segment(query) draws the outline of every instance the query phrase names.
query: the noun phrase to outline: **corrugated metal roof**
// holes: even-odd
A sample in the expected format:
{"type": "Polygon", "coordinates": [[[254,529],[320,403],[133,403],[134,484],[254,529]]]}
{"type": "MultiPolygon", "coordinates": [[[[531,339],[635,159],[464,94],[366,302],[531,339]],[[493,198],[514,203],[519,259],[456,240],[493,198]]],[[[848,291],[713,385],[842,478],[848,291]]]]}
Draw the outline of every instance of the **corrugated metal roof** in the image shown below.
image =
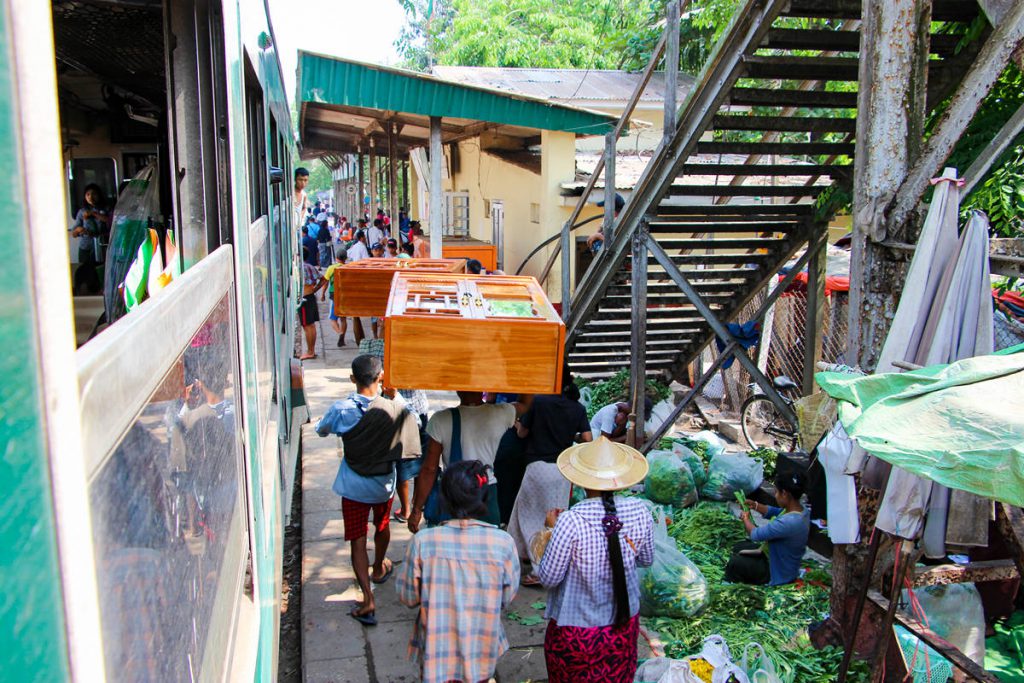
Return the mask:
{"type": "MultiPolygon", "coordinates": [[[[471,85],[488,87],[507,92],[512,92],[558,102],[574,102],[592,103],[628,101],[643,74],[612,70],[576,69],[547,69],[447,66],[434,66],[434,73],[445,79],[471,85]]],[[[662,102],[664,98],[664,72],[655,72],[639,101],[649,103],[662,102]]],[[[677,102],[682,102],[694,85],[694,77],[680,73],[677,93],[677,102]]]]}
{"type": "Polygon", "coordinates": [[[311,103],[429,116],[464,119],[537,129],[572,132],[584,135],[599,135],[612,130],[617,120],[604,114],[480,86],[453,82],[420,73],[358,62],[300,51],[298,62],[298,106],[311,103]]]}

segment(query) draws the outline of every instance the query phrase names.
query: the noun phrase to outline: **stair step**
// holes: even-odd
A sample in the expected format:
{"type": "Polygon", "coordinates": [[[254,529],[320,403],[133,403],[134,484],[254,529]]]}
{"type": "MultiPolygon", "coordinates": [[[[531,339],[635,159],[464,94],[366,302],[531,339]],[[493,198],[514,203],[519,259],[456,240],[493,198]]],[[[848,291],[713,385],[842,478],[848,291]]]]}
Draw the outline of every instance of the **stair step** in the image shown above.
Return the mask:
{"type": "MultiPolygon", "coordinates": [[[[666,319],[662,318],[656,318],[648,321],[648,329],[663,332],[673,332],[679,329],[693,329],[700,330],[706,325],[706,321],[701,317],[696,315],[683,315],[687,311],[679,311],[679,317],[666,319]]],[[[616,319],[602,318],[594,318],[587,325],[587,330],[597,333],[607,333],[630,329],[632,322],[629,317],[616,319]]]]}
{"type": "MultiPolygon", "coordinates": [[[[601,381],[614,376],[618,372],[609,369],[595,370],[589,369],[582,371],[578,371],[570,365],[570,367],[573,372],[574,376],[582,380],[593,381],[601,381]]],[[[656,368],[648,368],[645,373],[645,377],[662,378],[666,373],[656,368]]]]}
{"type": "Polygon", "coordinates": [[[859,78],[858,58],[838,57],[751,56],[744,56],[743,61],[746,67],[746,76],[750,78],[793,80],[810,80],[855,82],[859,78]]]}
{"type": "Polygon", "coordinates": [[[800,177],[827,176],[835,178],[841,178],[852,177],[853,165],[789,164],[709,164],[684,164],[681,169],[680,176],[707,176],[711,175],[734,176],[765,176],[800,177]]]}
{"type": "Polygon", "coordinates": [[[841,109],[857,109],[857,92],[840,92],[786,89],[751,88],[737,87],[731,90],[726,103],[738,106],[765,106],[822,108],[841,109]]]}
{"type": "MultiPolygon", "coordinates": [[[[603,349],[613,349],[629,348],[628,337],[625,342],[621,341],[615,342],[610,341],[600,342],[595,342],[585,341],[577,342],[572,353],[575,353],[581,349],[584,349],[597,351],[603,349]]],[[[673,349],[677,351],[680,346],[679,341],[667,339],[661,340],[653,340],[648,339],[647,348],[652,349],[673,349]]]]}
{"type": "Polygon", "coordinates": [[[750,155],[754,154],[765,155],[775,154],[794,155],[819,155],[836,156],[843,155],[852,156],[855,148],[853,143],[805,142],[727,142],[714,141],[710,142],[698,142],[696,150],[698,154],[743,154],[750,155]]]}
{"type": "Polygon", "coordinates": [[[692,221],[717,220],[723,222],[732,222],[766,220],[799,220],[813,215],[814,211],[813,205],[778,204],[738,205],[719,205],[701,206],[662,204],[657,207],[657,216],[687,216],[681,220],[692,221]],[[729,216],[729,218],[716,218],[722,216],[729,216]],[[773,217],[765,219],[766,215],[773,217]]]}
{"type": "MultiPolygon", "coordinates": [[[[662,235],[681,234],[722,233],[788,233],[800,227],[800,223],[768,223],[758,222],[736,223],[683,223],[657,220],[649,222],[648,226],[649,232],[657,238],[659,242],[667,238],[662,235]]],[[[708,238],[708,241],[714,241],[718,238],[708,238]]]]}
{"type": "MultiPolygon", "coordinates": [[[[732,293],[746,286],[747,280],[736,280],[729,282],[697,282],[690,278],[691,283],[697,291],[703,295],[717,293],[732,293]]],[[[648,297],[679,293],[678,287],[673,281],[647,281],[648,297]]],[[[609,287],[607,296],[630,296],[632,288],[628,285],[617,285],[609,287]]]]}
{"type": "MultiPolygon", "coordinates": [[[[613,366],[622,368],[622,360],[609,360],[605,361],[593,360],[586,360],[582,361],[576,360],[571,360],[570,365],[571,369],[580,368],[581,372],[585,369],[595,369],[613,366]]],[[[672,366],[675,362],[675,357],[671,358],[660,358],[648,359],[646,363],[648,368],[663,368],[672,366]]]]}
{"type": "MultiPolygon", "coordinates": [[[[659,321],[675,319],[684,314],[697,316],[696,309],[692,303],[683,303],[683,304],[661,307],[648,307],[647,314],[648,321],[659,321]]],[[[628,322],[632,319],[634,311],[632,307],[619,308],[602,306],[598,310],[597,314],[602,321],[615,321],[624,320],[628,322]]],[[[722,308],[721,304],[708,304],[714,311],[722,308]]]]}
{"type": "MultiPolygon", "coordinates": [[[[858,20],[862,19],[862,4],[860,0],[830,0],[826,2],[819,0],[792,0],[789,9],[782,14],[789,17],[812,18],[845,19],[858,20]]],[[[933,22],[944,21],[971,22],[978,13],[978,5],[972,0],[968,2],[957,0],[934,0],[931,19],[933,22]]]]}
{"type": "Polygon", "coordinates": [[[828,187],[821,185],[695,185],[686,185],[674,184],[669,189],[669,194],[673,196],[717,197],[725,196],[736,197],[742,196],[761,197],[815,197],[828,187]]]}
{"type": "MultiPolygon", "coordinates": [[[[690,299],[681,293],[671,294],[655,294],[648,292],[648,299],[649,302],[661,305],[669,305],[676,306],[690,303],[690,299]]],[[[702,299],[712,305],[716,304],[720,305],[725,301],[730,301],[741,294],[736,289],[726,293],[700,293],[702,299]]],[[[604,302],[617,303],[621,300],[627,300],[630,298],[627,294],[620,297],[615,295],[605,296],[604,302]]]]}
{"type": "MultiPolygon", "coordinates": [[[[671,342],[682,345],[694,337],[688,336],[701,334],[701,330],[696,329],[660,330],[653,330],[649,328],[647,336],[648,342],[659,341],[671,342]]],[[[597,332],[584,330],[578,338],[577,344],[585,342],[601,342],[614,343],[623,342],[628,344],[632,332],[628,330],[622,331],[597,332]]]]}
{"type": "MultiPolygon", "coordinates": [[[[583,351],[573,350],[569,355],[572,362],[577,362],[582,359],[591,359],[599,361],[604,360],[611,360],[618,356],[624,356],[628,357],[631,353],[631,348],[627,347],[620,347],[617,349],[611,349],[604,351],[583,351]]],[[[653,358],[664,358],[671,359],[677,356],[679,351],[677,348],[655,349],[645,348],[645,355],[649,362],[653,358]]]]}
{"type": "Polygon", "coordinates": [[[753,237],[749,238],[719,238],[715,239],[695,238],[663,238],[657,240],[658,244],[667,251],[672,250],[711,249],[716,251],[730,249],[749,249],[774,248],[788,242],[786,238],[753,237]]]}
{"type": "Polygon", "coordinates": [[[766,131],[823,133],[834,132],[855,132],[856,124],[856,119],[852,118],[819,117],[801,116],[758,116],[746,114],[738,115],[726,115],[718,114],[713,119],[712,128],[721,130],[766,131]]]}
{"type": "MultiPolygon", "coordinates": [[[[677,264],[734,264],[759,263],[764,261],[771,255],[767,254],[750,253],[746,254],[696,254],[670,255],[673,262],[677,264]]],[[[653,264],[657,263],[652,257],[648,264],[653,264]]]]}
{"type": "MultiPolygon", "coordinates": [[[[786,29],[772,28],[762,43],[761,48],[788,50],[815,50],[839,52],[859,52],[860,31],[817,29],[786,29]]],[[[947,56],[954,54],[960,41],[960,35],[944,34],[931,34],[930,39],[930,49],[932,54],[947,56]]]]}

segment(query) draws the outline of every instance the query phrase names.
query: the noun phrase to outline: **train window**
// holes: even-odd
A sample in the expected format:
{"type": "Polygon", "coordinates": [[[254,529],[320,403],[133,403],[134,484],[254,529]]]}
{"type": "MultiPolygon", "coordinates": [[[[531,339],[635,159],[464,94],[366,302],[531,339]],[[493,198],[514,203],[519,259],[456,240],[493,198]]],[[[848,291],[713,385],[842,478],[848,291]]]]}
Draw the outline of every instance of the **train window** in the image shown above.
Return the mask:
{"type": "MultiPolygon", "coordinates": [[[[270,119],[270,150],[271,156],[270,165],[274,167],[281,168],[281,161],[280,138],[278,134],[278,129],[275,117],[271,114],[270,119]]],[[[272,186],[272,204],[276,211],[280,206],[282,193],[281,191],[282,183],[274,183],[272,186]]]]}
{"type": "Polygon", "coordinates": [[[243,485],[241,424],[236,412],[239,387],[232,296],[228,292],[212,310],[122,438],[90,480],[89,493],[98,582],[101,593],[100,614],[108,679],[131,681],[157,680],[180,681],[215,680],[222,678],[223,654],[230,646],[232,611],[223,607],[234,603],[241,591],[245,560],[245,509],[243,485]]]}
{"type": "Polygon", "coordinates": [[[266,139],[263,91],[248,60],[246,60],[245,80],[246,98],[246,126],[248,177],[250,201],[250,223],[255,222],[259,217],[267,215],[267,180],[266,139]]]}

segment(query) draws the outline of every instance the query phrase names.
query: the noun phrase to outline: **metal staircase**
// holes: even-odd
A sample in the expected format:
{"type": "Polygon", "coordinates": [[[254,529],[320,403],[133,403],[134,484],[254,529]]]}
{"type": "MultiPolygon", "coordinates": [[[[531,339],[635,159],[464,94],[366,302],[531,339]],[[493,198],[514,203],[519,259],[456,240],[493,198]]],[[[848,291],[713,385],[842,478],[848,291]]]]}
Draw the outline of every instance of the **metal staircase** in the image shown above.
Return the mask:
{"type": "MultiPolygon", "coordinates": [[[[684,103],[616,221],[605,223],[605,245],[571,297],[563,291],[569,362],[575,374],[593,379],[609,376],[629,363],[634,377],[656,375],[678,378],[716,335],[729,344],[722,357],[732,352],[782,410],[777,394],[725,329],[760,292],[778,280],[779,269],[805,247],[795,271],[810,263],[811,288],[824,279],[825,236],[834,201],[852,187],[857,98],[860,0],[748,0],[719,44],[692,93],[684,103]]],[[[929,109],[954,90],[972,58],[972,44],[960,45],[960,36],[947,33],[932,35],[929,71],[929,109]]],[[[932,21],[969,24],[980,14],[976,0],[934,0],[932,21]]],[[[754,317],[759,318],[796,273],[777,285],[754,317]]],[[[563,272],[568,272],[567,246],[571,220],[563,234],[563,272]]],[[[695,391],[712,375],[717,364],[701,378],[695,391]]]]}

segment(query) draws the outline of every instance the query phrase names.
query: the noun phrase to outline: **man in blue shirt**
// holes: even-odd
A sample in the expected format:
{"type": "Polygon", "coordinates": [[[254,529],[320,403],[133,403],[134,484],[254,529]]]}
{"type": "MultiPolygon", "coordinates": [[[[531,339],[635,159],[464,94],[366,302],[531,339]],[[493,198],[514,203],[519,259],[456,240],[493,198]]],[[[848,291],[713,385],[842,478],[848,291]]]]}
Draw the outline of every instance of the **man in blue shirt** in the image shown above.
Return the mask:
{"type": "Polygon", "coordinates": [[[317,240],[309,234],[309,227],[304,225],[301,229],[301,246],[303,249],[303,260],[314,266],[318,266],[318,259],[317,257],[319,252],[317,240]]]}
{"type": "Polygon", "coordinates": [[[778,506],[770,506],[747,500],[746,504],[749,509],[757,511],[770,521],[762,527],[755,527],[747,510],[742,513],[741,517],[751,541],[737,544],[725,572],[726,581],[758,584],[781,585],[791,583],[799,577],[801,562],[806,549],[810,526],[809,512],[800,502],[806,488],[806,476],[797,472],[789,472],[777,476],[774,482],[778,506]],[[767,556],[762,550],[766,546],[767,556]]]}
{"type": "MultiPolygon", "coordinates": [[[[366,475],[356,471],[366,464],[366,458],[360,458],[369,452],[389,449],[393,435],[385,429],[366,429],[365,417],[373,413],[370,407],[381,395],[382,365],[378,358],[364,354],[353,359],[351,380],[356,386],[356,391],[348,397],[333,404],[316,426],[316,431],[322,437],[332,433],[343,437],[344,453],[333,487],[334,492],[342,497],[342,510],[346,541],[350,542],[353,568],[363,594],[363,600],[350,611],[350,616],[366,626],[376,625],[374,597],[371,584],[382,584],[390,578],[394,567],[385,557],[390,539],[389,519],[396,485],[395,460],[385,463],[381,474],[366,475]],[[372,511],[373,515],[375,551],[371,574],[367,548],[367,525],[372,511]]],[[[404,400],[392,391],[389,397],[403,407],[404,400]]]]}

